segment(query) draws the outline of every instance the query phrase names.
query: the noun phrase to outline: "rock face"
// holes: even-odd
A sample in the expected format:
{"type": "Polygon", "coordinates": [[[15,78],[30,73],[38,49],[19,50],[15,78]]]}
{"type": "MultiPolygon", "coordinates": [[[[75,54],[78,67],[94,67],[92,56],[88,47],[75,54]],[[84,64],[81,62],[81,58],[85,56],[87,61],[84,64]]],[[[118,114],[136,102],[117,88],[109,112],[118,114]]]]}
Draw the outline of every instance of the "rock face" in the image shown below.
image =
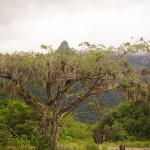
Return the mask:
{"type": "Polygon", "coordinates": [[[58,48],[58,50],[57,51],[62,54],[65,55],[69,55],[70,51],[70,48],[68,42],[64,40],[63,42],[62,40],[62,42],[58,48]]]}
{"type": "Polygon", "coordinates": [[[64,40],[63,42],[62,40],[62,42],[58,48],[59,49],[69,49],[70,48],[68,42],[64,40]]]}

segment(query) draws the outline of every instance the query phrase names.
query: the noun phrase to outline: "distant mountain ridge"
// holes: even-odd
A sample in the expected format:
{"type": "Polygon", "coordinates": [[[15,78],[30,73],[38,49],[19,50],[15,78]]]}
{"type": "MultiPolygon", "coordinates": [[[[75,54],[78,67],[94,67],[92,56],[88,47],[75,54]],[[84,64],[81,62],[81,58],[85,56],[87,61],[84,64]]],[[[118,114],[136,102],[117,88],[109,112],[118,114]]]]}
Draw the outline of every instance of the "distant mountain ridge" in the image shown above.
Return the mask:
{"type": "Polygon", "coordinates": [[[134,65],[140,66],[144,66],[150,68],[150,55],[149,55],[145,53],[146,54],[127,54],[126,57],[129,62],[130,63],[134,65]]]}

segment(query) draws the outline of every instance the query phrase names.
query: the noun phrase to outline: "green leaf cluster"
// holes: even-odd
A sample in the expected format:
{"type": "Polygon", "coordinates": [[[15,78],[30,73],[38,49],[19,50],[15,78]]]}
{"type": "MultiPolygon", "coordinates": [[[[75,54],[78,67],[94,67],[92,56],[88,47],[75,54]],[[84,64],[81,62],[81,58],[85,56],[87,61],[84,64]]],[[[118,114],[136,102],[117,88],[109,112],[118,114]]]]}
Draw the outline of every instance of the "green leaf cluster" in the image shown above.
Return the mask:
{"type": "Polygon", "coordinates": [[[149,140],[150,138],[150,109],[147,103],[141,101],[133,102],[129,101],[125,101],[117,106],[112,112],[103,116],[98,125],[95,131],[95,138],[97,138],[101,135],[99,134],[105,133],[106,135],[106,140],[113,141],[130,140],[149,140]]]}
{"type": "Polygon", "coordinates": [[[73,140],[77,139],[75,140],[79,139],[77,140],[91,139],[92,137],[92,133],[89,126],[87,124],[83,123],[80,122],[75,120],[73,117],[69,116],[66,119],[65,124],[62,129],[60,137],[60,139],[73,141],[73,140]]]}

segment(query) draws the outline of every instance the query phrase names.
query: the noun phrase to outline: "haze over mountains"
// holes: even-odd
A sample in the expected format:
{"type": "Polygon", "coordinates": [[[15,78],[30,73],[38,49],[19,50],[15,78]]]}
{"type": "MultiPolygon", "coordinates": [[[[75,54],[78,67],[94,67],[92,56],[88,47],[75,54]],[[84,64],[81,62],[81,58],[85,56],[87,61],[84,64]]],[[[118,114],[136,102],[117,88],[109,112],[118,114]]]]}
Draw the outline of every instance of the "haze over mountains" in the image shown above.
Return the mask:
{"type": "Polygon", "coordinates": [[[150,56],[148,54],[144,53],[145,54],[128,54],[126,57],[130,63],[136,65],[141,66],[145,66],[149,68],[150,68],[150,56]]]}

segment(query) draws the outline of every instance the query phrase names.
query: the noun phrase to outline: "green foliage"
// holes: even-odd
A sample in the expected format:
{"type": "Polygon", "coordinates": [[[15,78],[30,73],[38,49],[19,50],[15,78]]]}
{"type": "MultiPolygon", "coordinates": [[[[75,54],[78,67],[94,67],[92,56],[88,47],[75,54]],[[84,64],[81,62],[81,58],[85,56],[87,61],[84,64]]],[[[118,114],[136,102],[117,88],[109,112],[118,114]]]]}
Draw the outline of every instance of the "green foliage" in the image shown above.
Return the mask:
{"type": "Polygon", "coordinates": [[[77,121],[71,117],[67,117],[69,118],[66,118],[65,124],[60,135],[60,139],[72,141],[72,140],[79,139],[83,140],[84,139],[91,139],[92,137],[92,133],[89,126],[83,123],[77,121]]]}
{"type": "Polygon", "coordinates": [[[68,148],[70,150],[97,150],[99,149],[97,144],[93,141],[92,134],[92,130],[90,126],[88,125],[75,120],[73,117],[69,116],[68,116],[65,121],[65,123],[62,129],[58,143],[58,149],[62,150],[66,148],[66,149],[68,148]]]}
{"type": "Polygon", "coordinates": [[[150,110],[149,106],[145,103],[140,101],[134,102],[127,101],[120,104],[115,108],[111,114],[108,114],[104,116],[103,117],[98,125],[97,129],[95,131],[95,138],[101,135],[98,134],[104,133],[108,136],[106,138],[107,140],[116,141],[129,140],[133,141],[137,139],[140,140],[146,139],[149,140],[150,138],[150,130],[149,132],[150,124],[150,110]]]}
{"type": "MultiPolygon", "coordinates": [[[[0,126],[0,147],[9,146],[13,148],[15,148],[15,150],[27,150],[34,146],[39,150],[47,150],[50,146],[50,137],[49,135],[45,135],[43,136],[38,133],[38,125],[35,121],[34,123],[35,117],[32,110],[27,105],[22,102],[18,100],[1,100],[0,103],[0,121],[1,125],[2,123],[10,126],[11,128],[15,133],[14,135],[9,128],[9,127],[4,126],[0,126]],[[17,134],[18,138],[15,134],[17,134]]],[[[87,125],[76,120],[73,117],[69,116],[64,120],[61,133],[58,144],[58,147],[67,148],[68,146],[70,150],[75,150],[73,149],[80,150],[91,150],[89,149],[97,150],[97,146],[94,142],[92,138],[92,133],[89,125],[87,125]]]]}
{"type": "Polygon", "coordinates": [[[17,100],[1,100],[0,103],[0,138],[1,136],[0,145],[3,146],[12,146],[19,150],[25,149],[23,150],[25,150],[31,147],[30,142],[31,139],[33,134],[36,136],[38,135],[38,125],[35,121],[35,116],[31,108],[21,101],[17,100]]]}
{"type": "Polygon", "coordinates": [[[84,149],[89,150],[99,150],[98,145],[97,145],[92,141],[86,144],[86,148],[84,149]]]}
{"type": "Polygon", "coordinates": [[[48,135],[40,135],[37,137],[33,136],[31,140],[32,145],[35,145],[36,149],[41,150],[45,150],[49,149],[51,145],[50,142],[50,136],[48,135]]]}
{"type": "Polygon", "coordinates": [[[21,139],[15,138],[12,139],[12,141],[8,142],[8,145],[14,147],[15,149],[16,150],[30,150],[31,147],[30,142],[27,138],[27,136],[26,135],[22,135],[21,139]]]}
{"type": "Polygon", "coordinates": [[[2,123],[8,125],[15,131],[18,136],[24,135],[28,135],[29,138],[34,132],[34,134],[37,133],[38,127],[38,125],[36,121],[35,122],[35,117],[34,113],[31,108],[21,101],[17,100],[2,100],[4,101],[0,101],[0,123],[2,123]]]}
{"type": "Polygon", "coordinates": [[[102,146],[101,150],[108,150],[107,146],[103,145],[102,146]]]}
{"type": "Polygon", "coordinates": [[[127,139],[127,133],[123,128],[122,124],[116,121],[114,121],[113,126],[112,124],[110,138],[114,141],[119,141],[117,140],[121,141],[127,139]]]}
{"type": "Polygon", "coordinates": [[[6,128],[7,127],[2,124],[0,124],[0,148],[2,145],[2,147],[7,145],[9,141],[13,140],[12,139],[12,135],[11,131],[6,128]]]}

